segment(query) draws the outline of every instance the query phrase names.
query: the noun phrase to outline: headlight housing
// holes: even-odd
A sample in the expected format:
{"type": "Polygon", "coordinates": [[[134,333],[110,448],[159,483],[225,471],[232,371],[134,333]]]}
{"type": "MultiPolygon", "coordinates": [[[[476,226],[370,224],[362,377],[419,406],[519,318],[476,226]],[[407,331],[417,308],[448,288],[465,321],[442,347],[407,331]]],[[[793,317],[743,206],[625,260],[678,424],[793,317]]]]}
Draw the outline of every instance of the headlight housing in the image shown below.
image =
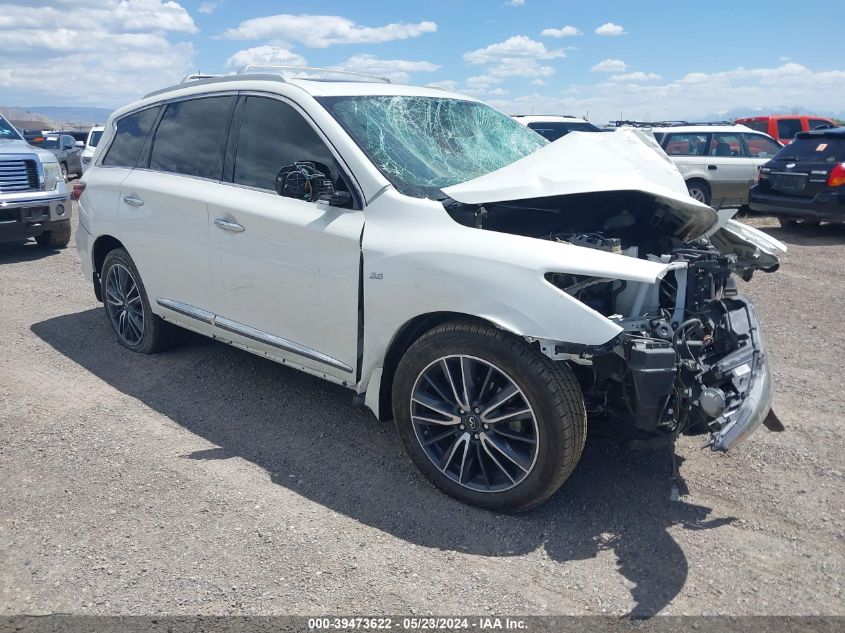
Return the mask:
{"type": "Polygon", "coordinates": [[[48,191],[56,189],[59,183],[64,181],[62,175],[58,162],[46,162],[42,163],[44,175],[44,189],[48,191]]]}

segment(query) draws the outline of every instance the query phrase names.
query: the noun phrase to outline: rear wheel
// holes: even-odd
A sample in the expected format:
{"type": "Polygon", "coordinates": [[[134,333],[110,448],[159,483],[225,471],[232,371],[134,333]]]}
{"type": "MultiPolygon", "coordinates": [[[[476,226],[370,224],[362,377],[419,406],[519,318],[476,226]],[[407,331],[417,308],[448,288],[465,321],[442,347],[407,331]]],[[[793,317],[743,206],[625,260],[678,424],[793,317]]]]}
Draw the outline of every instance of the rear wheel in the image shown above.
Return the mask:
{"type": "Polygon", "coordinates": [[[781,227],[788,228],[797,226],[798,222],[796,220],[788,218],[778,218],[778,221],[781,227]]]}
{"type": "Polygon", "coordinates": [[[68,245],[71,235],[71,221],[68,219],[49,223],[50,229],[41,233],[35,237],[37,244],[43,248],[48,248],[59,249],[64,248],[68,245]]]}
{"type": "Polygon", "coordinates": [[[497,511],[514,512],[528,509],[552,495],[571,474],[580,457],[586,436],[586,417],[581,391],[568,366],[554,363],[518,337],[481,323],[451,322],[429,331],[411,346],[399,364],[393,386],[394,418],[406,450],[417,466],[436,486],[462,501],[497,511]]]}
{"type": "Polygon", "coordinates": [[[101,290],[107,318],[119,343],[133,351],[150,354],[162,351],[173,345],[177,331],[175,326],[166,322],[152,312],[145,289],[134,263],[128,253],[123,249],[115,249],[106,255],[101,274],[101,290]]]}
{"type": "Polygon", "coordinates": [[[687,182],[688,191],[690,196],[694,199],[705,204],[710,205],[711,201],[711,192],[709,186],[704,182],[697,180],[692,180],[687,182]]]}

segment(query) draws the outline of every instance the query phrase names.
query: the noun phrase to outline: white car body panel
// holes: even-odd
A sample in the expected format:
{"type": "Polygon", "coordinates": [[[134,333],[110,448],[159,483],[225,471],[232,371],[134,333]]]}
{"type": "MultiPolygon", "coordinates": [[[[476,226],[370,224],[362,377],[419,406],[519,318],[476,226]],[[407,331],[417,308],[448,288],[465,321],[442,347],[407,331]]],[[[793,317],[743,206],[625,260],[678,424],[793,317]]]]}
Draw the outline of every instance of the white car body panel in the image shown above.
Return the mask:
{"type": "Polygon", "coordinates": [[[277,193],[222,183],[216,185],[209,204],[211,271],[214,287],[209,309],[219,316],[278,336],[327,356],[322,362],[300,356],[297,363],[353,384],[358,344],[358,289],[364,212],[280,197],[277,193]],[[243,232],[228,231],[213,224],[217,218],[243,226],[243,232]],[[337,362],[329,365],[329,358],[337,362]]]}

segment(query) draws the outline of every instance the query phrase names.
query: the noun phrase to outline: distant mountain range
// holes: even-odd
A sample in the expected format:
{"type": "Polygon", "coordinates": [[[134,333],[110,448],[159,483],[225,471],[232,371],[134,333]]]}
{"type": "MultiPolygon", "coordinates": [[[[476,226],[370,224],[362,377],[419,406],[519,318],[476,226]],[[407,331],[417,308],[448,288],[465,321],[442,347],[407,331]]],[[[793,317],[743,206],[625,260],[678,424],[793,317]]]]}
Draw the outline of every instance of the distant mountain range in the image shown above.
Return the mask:
{"type": "Polygon", "coordinates": [[[840,120],[845,120],[845,111],[837,111],[817,110],[810,108],[806,108],[799,106],[776,106],[774,107],[753,108],[747,107],[737,107],[722,113],[708,114],[689,118],[688,120],[703,121],[710,121],[733,120],[739,118],[777,114],[803,114],[820,116],[840,120]]]}
{"type": "Polygon", "coordinates": [[[10,118],[14,118],[51,121],[57,124],[86,124],[91,125],[104,123],[113,110],[106,108],[93,107],[35,106],[0,106],[0,113],[5,113],[10,118]]]}

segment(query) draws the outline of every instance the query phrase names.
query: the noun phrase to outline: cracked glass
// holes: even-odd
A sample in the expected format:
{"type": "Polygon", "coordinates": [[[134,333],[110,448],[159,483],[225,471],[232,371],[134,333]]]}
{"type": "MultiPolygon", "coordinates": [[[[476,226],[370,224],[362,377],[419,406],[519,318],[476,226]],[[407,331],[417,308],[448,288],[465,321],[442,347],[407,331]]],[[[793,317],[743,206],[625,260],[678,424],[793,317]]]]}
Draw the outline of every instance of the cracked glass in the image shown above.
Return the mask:
{"type": "Polygon", "coordinates": [[[403,194],[416,197],[445,198],[442,188],[470,180],[494,171],[518,160],[547,144],[546,139],[506,115],[482,103],[448,98],[413,96],[320,97],[320,102],[340,124],[387,179],[403,194]]]}

